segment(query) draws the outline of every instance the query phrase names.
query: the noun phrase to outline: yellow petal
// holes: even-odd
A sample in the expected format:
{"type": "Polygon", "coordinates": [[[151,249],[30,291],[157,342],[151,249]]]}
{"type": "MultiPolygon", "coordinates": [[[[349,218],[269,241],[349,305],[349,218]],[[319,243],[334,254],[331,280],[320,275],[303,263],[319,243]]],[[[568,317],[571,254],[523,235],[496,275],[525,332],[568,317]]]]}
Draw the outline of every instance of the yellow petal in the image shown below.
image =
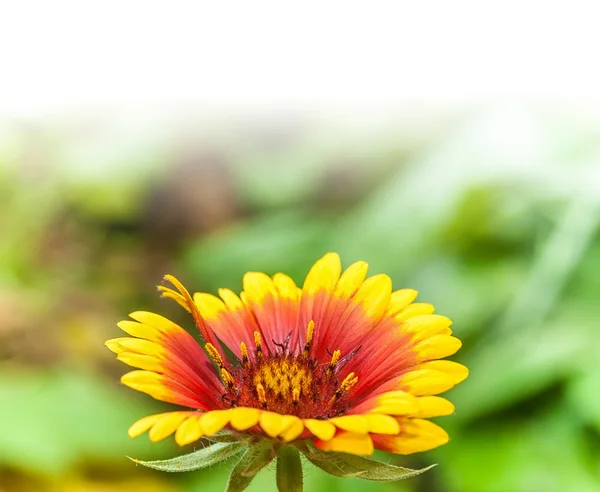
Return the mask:
{"type": "Polygon", "coordinates": [[[120,344],[120,340],[121,340],[126,337],[122,337],[124,338],[117,338],[108,340],[105,342],[105,346],[114,353],[119,354],[127,349],[123,348],[120,344]]]}
{"type": "Polygon", "coordinates": [[[417,342],[438,335],[449,335],[452,333],[449,327],[452,323],[450,319],[444,316],[435,314],[420,314],[402,321],[400,327],[400,331],[404,333],[410,333],[413,337],[413,341],[417,342]]]}
{"type": "Polygon", "coordinates": [[[216,410],[205,413],[202,417],[200,424],[204,432],[204,434],[210,436],[220,431],[229,423],[231,415],[231,410],[216,410]]]}
{"type": "Polygon", "coordinates": [[[255,408],[239,407],[230,410],[230,424],[237,430],[243,431],[252,427],[258,423],[261,411],[255,408]]]}
{"type": "Polygon", "coordinates": [[[392,293],[390,301],[386,314],[388,316],[394,316],[398,314],[410,304],[414,301],[418,294],[417,290],[409,289],[402,289],[392,293]]]}
{"type": "Polygon", "coordinates": [[[197,416],[193,415],[188,417],[178,428],[175,434],[175,441],[179,446],[183,446],[199,439],[203,435],[202,428],[200,424],[200,414],[197,416]]]}
{"type": "Polygon", "coordinates": [[[368,433],[369,427],[367,422],[362,415],[348,415],[346,416],[336,417],[329,420],[333,424],[340,429],[351,432],[362,434],[368,433]]]}
{"type": "Polygon", "coordinates": [[[419,365],[419,369],[430,369],[446,373],[453,378],[454,384],[458,384],[467,378],[469,374],[469,371],[467,367],[454,361],[442,360],[434,360],[432,361],[425,362],[419,365]]]}
{"type": "Polygon", "coordinates": [[[401,430],[399,436],[390,437],[387,443],[390,444],[388,449],[393,452],[399,454],[410,454],[429,450],[435,448],[448,442],[449,438],[448,434],[440,427],[430,421],[422,419],[402,419],[400,422],[401,430]]]}
{"type": "Polygon", "coordinates": [[[398,314],[394,318],[399,321],[403,321],[416,316],[421,315],[428,314],[432,314],[435,309],[432,304],[422,303],[413,303],[405,308],[398,314]]]}
{"type": "Polygon", "coordinates": [[[130,427],[128,431],[128,435],[132,438],[137,437],[145,432],[151,428],[165,413],[160,413],[162,414],[157,414],[148,416],[141,419],[137,421],[130,427]]]}
{"type": "Polygon", "coordinates": [[[274,296],[277,293],[272,279],[264,273],[256,272],[249,272],[244,275],[243,280],[244,297],[250,302],[261,304],[265,298],[270,295],[274,296]]]}
{"type": "Polygon", "coordinates": [[[293,424],[280,434],[280,436],[284,442],[290,442],[296,439],[301,435],[304,430],[304,422],[298,418],[292,423],[293,424]]]}
{"type": "Polygon", "coordinates": [[[355,294],[362,284],[368,272],[368,266],[366,262],[362,261],[358,261],[347,268],[342,274],[337,283],[334,296],[348,298],[355,294]]]}
{"type": "Polygon", "coordinates": [[[154,313],[142,311],[138,311],[130,314],[129,316],[133,319],[139,322],[150,326],[155,328],[161,332],[165,333],[169,333],[177,329],[181,330],[183,329],[170,320],[164,317],[154,313]]]}
{"type": "Polygon", "coordinates": [[[243,304],[241,300],[234,292],[229,289],[219,289],[218,292],[220,296],[228,310],[232,311],[232,312],[243,308],[243,304]]]}
{"type": "Polygon", "coordinates": [[[163,415],[152,427],[149,432],[149,437],[151,441],[156,442],[161,440],[173,434],[182,422],[187,418],[188,414],[187,412],[171,412],[163,415]]]}
{"type": "Polygon", "coordinates": [[[153,372],[139,370],[129,372],[121,377],[121,382],[127,386],[138,391],[145,393],[159,400],[168,401],[172,401],[174,395],[164,384],[164,376],[153,372]]]}
{"type": "Polygon", "coordinates": [[[118,354],[124,352],[130,352],[149,355],[160,356],[166,353],[165,348],[158,344],[147,340],[127,337],[122,337],[120,338],[112,339],[106,342],[105,344],[109,349],[118,354]]]}
{"type": "Polygon", "coordinates": [[[124,353],[120,353],[117,357],[117,359],[126,364],[133,367],[150,371],[159,372],[163,372],[164,368],[163,362],[157,358],[153,356],[137,354],[128,352],[124,353]]]}
{"type": "Polygon", "coordinates": [[[371,433],[383,434],[392,435],[396,435],[400,430],[400,426],[397,420],[389,415],[377,414],[366,414],[362,416],[366,419],[368,427],[368,431],[371,433]]]}
{"type": "Polygon", "coordinates": [[[439,359],[452,355],[458,351],[462,345],[462,342],[457,338],[447,335],[435,335],[419,342],[415,347],[415,349],[418,353],[421,360],[439,359]]]}
{"type": "Polygon", "coordinates": [[[424,396],[419,398],[418,399],[419,411],[417,416],[423,418],[427,418],[450,415],[454,413],[455,409],[454,405],[449,401],[443,398],[435,396],[424,396]]]}
{"type": "Polygon", "coordinates": [[[158,289],[161,293],[161,297],[172,299],[176,302],[187,311],[190,312],[189,306],[188,306],[186,298],[180,293],[172,289],[162,285],[158,285],[158,289]]]}
{"type": "Polygon", "coordinates": [[[295,283],[290,277],[286,275],[281,273],[276,273],[273,277],[274,284],[279,293],[280,296],[285,299],[290,299],[294,300],[299,298],[301,290],[297,287],[295,283]]]}
{"type": "Polygon", "coordinates": [[[355,302],[362,304],[366,314],[378,321],[387,310],[391,297],[392,282],[388,275],[380,274],[371,277],[365,280],[353,298],[355,302]]]}
{"type": "Polygon", "coordinates": [[[161,340],[161,336],[159,331],[156,328],[133,321],[128,320],[124,320],[117,323],[118,327],[131,336],[157,342],[161,340]]]}
{"type": "Polygon", "coordinates": [[[406,373],[399,381],[399,386],[408,390],[412,394],[416,396],[426,396],[435,395],[446,391],[455,385],[455,377],[451,374],[446,373],[429,369],[418,369],[406,373]]]}
{"type": "Polygon", "coordinates": [[[164,376],[161,375],[154,372],[141,370],[137,370],[135,371],[131,371],[125,374],[121,378],[121,382],[126,385],[132,387],[135,385],[154,384],[162,384],[164,380],[164,376]]]}
{"type": "Polygon", "coordinates": [[[273,412],[266,411],[262,411],[259,420],[260,424],[262,428],[268,436],[274,438],[284,431],[291,424],[290,420],[285,418],[286,416],[273,412]]]}
{"type": "Polygon", "coordinates": [[[193,295],[193,299],[203,318],[209,321],[217,319],[222,312],[226,310],[224,302],[220,299],[210,294],[198,292],[193,295]]]}
{"type": "Polygon", "coordinates": [[[304,419],[304,423],[307,429],[314,435],[319,439],[323,441],[327,441],[335,436],[336,428],[331,422],[325,420],[309,419],[304,419]]]}
{"type": "Polygon", "coordinates": [[[334,253],[328,253],[317,261],[310,270],[305,280],[303,287],[303,292],[310,295],[315,294],[322,290],[329,292],[333,292],[341,273],[341,262],[338,254],[334,253]]]}
{"type": "Polygon", "coordinates": [[[373,453],[374,449],[372,440],[368,434],[358,434],[350,432],[342,432],[330,440],[318,442],[318,446],[321,450],[326,451],[342,452],[351,454],[368,456],[373,453]]]}
{"type": "Polygon", "coordinates": [[[377,397],[378,406],[369,413],[376,413],[392,415],[414,415],[418,410],[418,405],[415,397],[410,393],[403,391],[389,391],[377,397]]]}

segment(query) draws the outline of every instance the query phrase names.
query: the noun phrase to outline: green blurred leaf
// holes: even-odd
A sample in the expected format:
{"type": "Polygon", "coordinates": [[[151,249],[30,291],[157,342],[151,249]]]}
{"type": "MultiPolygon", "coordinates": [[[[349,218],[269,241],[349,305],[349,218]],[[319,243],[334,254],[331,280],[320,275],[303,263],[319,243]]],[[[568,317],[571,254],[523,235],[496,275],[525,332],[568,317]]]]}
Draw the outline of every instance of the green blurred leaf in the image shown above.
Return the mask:
{"type": "Polygon", "coordinates": [[[484,344],[476,350],[464,356],[460,359],[470,370],[469,380],[451,390],[450,399],[455,403],[457,410],[452,422],[463,424],[470,420],[515,404],[530,396],[543,391],[559,381],[568,379],[579,371],[580,361],[588,357],[590,347],[595,345],[595,322],[588,311],[584,311],[576,304],[570,307],[566,306],[541,327],[541,333],[517,330],[509,337],[502,337],[484,344]]]}
{"type": "Polygon", "coordinates": [[[472,427],[461,434],[454,434],[451,442],[435,451],[434,455],[442,464],[438,470],[449,492],[530,492],[534,491],[555,492],[573,491],[582,492],[595,492],[599,490],[600,482],[596,459],[591,460],[584,441],[575,421],[571,418],[568,409],[559,404],[549,413],[538,413],[533,420],[526,423],[511,421],[501,423],[491,422],[486,426],[472,427]]]}
{"type": "MultiPolygon", "coordinates": [[[[127,429],[136,420],[162,408],[150,400],[145,404],[127,394],[113,382],[106,381],[94,374],[83,372],[80,368],[69,371],[19,371],[13,368],[10,372],[0,372],[0,464],[42,475],[62,476],[77,463],[92,458],[97,461],[109,461],[115,464],[123,464],[125,455],[150,455],[147,439],[141,438],[133,440],[128,437],[127,429]]],[[[172,448],[171,443],[161,443],[152,447],[152,454],[159,455],[172,448]]]]}
{"type": "Polygon", "coordinates": [[[303,279],[312,263],[327,251],[328,226],[326,222],[295,213],[289,213],[263,217],[222,230],[215,234],[199,240],[191,244],[184,255],[182,269],[197,279],[197,284],[207,290],[216,291],[220,286],[235,289],[241,286],[242,275],[248,271],[260,271],[271,273],[283,271],[297,280],[303,279]]]}

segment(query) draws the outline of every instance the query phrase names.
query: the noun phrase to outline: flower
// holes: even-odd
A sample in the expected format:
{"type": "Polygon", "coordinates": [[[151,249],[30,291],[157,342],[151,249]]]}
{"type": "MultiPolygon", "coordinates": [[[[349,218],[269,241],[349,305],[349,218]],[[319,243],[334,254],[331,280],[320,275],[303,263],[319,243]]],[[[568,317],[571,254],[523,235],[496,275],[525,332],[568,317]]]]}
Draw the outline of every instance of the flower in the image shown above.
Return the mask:
{"type": "Polygon", "coordinates": [[[191,294],[171,275],[164,276],[176,289],[159,286],[162,296],[175,300],[191,314],[202,338],[201,343],[181,327],[157,314],[139,311],[117,325],[131,337],[111,339],[105,344],[125,363],[138,369],[123,375],[122,383],[157,399],[190,409],[143,417],[128,430],[132,438],[147,431],[154,442],[175,434],[175,441],[181,446],[226,429],[238,437],[298,445],[307,444],[324,452],[338,452],[367,456],[376,449],[403,455],[428,450],[448,442],[447,432],[427,419],[454,413],[454,405],[438,395],[465,379],[469,371],[462,364],[442,359],[457,352],[462,343],[451,335],[451,320],[435,313],[432,304],[413,303],[418,293],[410,288],[393,291],[390,277],[380,274],[366,278],[368,265],[360,260],[342,272],[340,257],[329,252],[311,268],[301,289],[285,274],[246,273],[243,278],[243,291],[239,297],[229,289],[219,289],[219,297],[204,293],[191,294]]]}

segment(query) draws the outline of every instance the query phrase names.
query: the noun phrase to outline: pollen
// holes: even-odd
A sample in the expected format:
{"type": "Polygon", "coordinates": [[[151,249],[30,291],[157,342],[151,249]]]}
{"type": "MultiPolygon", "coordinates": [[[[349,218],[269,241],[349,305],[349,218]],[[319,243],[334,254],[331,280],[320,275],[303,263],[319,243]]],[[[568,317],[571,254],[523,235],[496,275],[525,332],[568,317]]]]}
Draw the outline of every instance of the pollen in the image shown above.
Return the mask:
{"type": "Polygon", "coordinates": [[[304,357],[308,357],[312,343],[314,332],[315,324],[313,320],[311,320],[308,324],[307,328],[306,337],[306,341],[304,349],[303,354],[304,357]]]}
{"type": "Polygon", "coordinates": [[[256,330],[253,335],[254,335],[254,339],[256,347],[256,352],[257,358],[263,357],[262,356],[262,341],[260,333],[256,330]]]}
{"type": "Polygon", "coordinates": [[[240,344],[240,351],[242,355],[242,362],[244,366],[247,366],[249,362],[248,355],[247,347],[245,343],[242,341],[240,344]]]}
{"type": "Polygon", "coordinates": [[[339,350],[335,350],[333,354],[327,371],[328,375],[331,375],[334,371],[337,364],[339,360],[341,355],[341,351],[339,350]]]}
{"type": "Polygon", "coordinates": [[[205,348],[208,354],[219,368],[220,369],[224,368],[224,363],[219,353],[213,344],[209,343],[205,344],[205,348]]]}

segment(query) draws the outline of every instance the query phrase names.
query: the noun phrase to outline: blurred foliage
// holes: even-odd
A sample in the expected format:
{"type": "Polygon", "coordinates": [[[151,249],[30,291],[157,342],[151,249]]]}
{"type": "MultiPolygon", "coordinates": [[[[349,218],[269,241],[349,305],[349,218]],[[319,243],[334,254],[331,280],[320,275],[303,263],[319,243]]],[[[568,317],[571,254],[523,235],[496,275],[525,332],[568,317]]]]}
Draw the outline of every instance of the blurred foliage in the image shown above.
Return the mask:
{"type": "MultiPolygon", "coordinates": [[[[600,491],[600,334],[598,330],[600,281],[600,138],[598,121],[578,115],[538,109],[511,108],[442,118],[416,136],[405,121],[374,133],[319,128],[318,124],[235,126],[209,131],[200,125],[192,138],[171,135],[138,121],[128,127],[113,121],[33,127],[10,121],[0,128],[0,353],[0,491],[222,491],[228,472],[227,466],[187,475],[166,475],[133,466],[124,455],[142,459],[168,457],[178,452],[172,442],[151,445],[146,436],[130,441],[125,430],[138,417],[170,407],[117,385],[124,370],[103,347],[104,340],[119,333],[114,323],[136,309],[157,310],[189,327],[189,321],[174,304],[159,301],[153,288],[168,271],[199,290],[214,292],[222,286],[239,290],[244,271],[287,272],[300,283],[313,261],[327,251],[339,251],[345,264],[362,258],[370,263],[372,272],[389,272],[397,287],[409,286],[454,320],[454,329],[465,345],[456,358],[471,368],[471,378],[447,395],[457,406],[457,415],[442,420],[453,441],[435,452],[407,457],[380,456],[391,463],[417,468],[439,462],[434,470],[406,482],[383,484],[334,479],[307,464],[305,490],[475,492],[600,491]]],[[[274,469],[261,472],[250,490],[274,490],[274,469]]]]}

